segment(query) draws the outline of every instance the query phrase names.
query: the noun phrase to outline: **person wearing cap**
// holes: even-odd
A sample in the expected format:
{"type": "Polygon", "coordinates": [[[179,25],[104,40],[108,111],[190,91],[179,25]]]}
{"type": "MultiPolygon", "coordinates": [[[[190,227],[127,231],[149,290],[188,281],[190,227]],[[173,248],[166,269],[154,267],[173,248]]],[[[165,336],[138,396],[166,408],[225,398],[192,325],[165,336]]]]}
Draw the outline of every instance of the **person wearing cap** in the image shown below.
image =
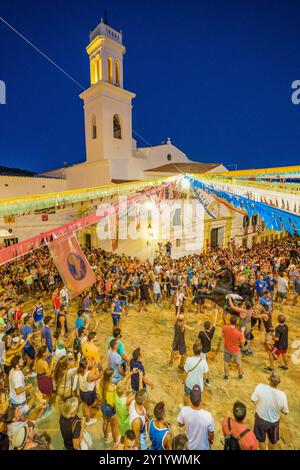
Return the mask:
{"type": "Polygon", "coordinates": [[[24,447],[27,439],[28,438],[29,430],[27,423],[23,422],[25,423],[20,423],[20,425],[15,431],[12,437],[11,445],[13,450],[23,450],[24,447]]]}
{"type": "Polygon", "coordinates": [[[50,437],[47,433],[43,433],[43,435],[39,436],[35,434],[35,425],[31,420],[26,423],[20,423],[20,426],[17,428],[12,437],[12,446],[13,450],[49,450],[50,444],[50,437]]]}
{"type": "Polygon", "coordinates": [[[202,393],[199,385],[194,385],[191,391],[190,396],[191,405],[182,407],[178,416],[178,423],[180,428],[185,426],[188,439],[188,450],[209,450],[213,444],[214,436],[214,420],[210,412],[207,411],[202,408],[201,403],[202,393]]]}
{"type": "Polygon", "coordinates": [[[286,394],[282,391],[278,390],[277,388],[280,383],[280,377],[274,370],[269,377],[269,384],[261,384],[257,385],[250,399],[256,404],[256,408],[254,430],[256,437],[259,442],[259,446],[261,450],[267,450],[266,441],[267,436],[269,441],[268,446],[268,450],[274,450],[276,444],[280,438],[279,429],[279,425],[281,413],[288,414],[289,410],[286,394]]]}

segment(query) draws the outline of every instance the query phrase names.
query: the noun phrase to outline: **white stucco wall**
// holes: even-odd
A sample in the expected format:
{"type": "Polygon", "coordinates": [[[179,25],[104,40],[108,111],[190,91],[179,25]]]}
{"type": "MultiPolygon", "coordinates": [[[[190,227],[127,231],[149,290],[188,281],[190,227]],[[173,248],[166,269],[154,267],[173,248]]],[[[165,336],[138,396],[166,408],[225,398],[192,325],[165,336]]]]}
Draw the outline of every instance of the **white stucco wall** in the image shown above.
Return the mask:
{"type": "Polygon", "coordinates": [[[73,209],[68,208],[67,210],[62,209],[53,214],[49,213],[48,216],[48,221],[42,221],[42,214],[31,214],[23,216],[18,217],[14,217],[14,223],[5,223],[4,218],[0,218],[0,227],[6,230],[12,229],[11,236],[18,238],[18,241],[26,240],[26,239],[45,232],[58,227],[69,222],[70,222],[78,217],[78,208],[74,207],[73,209]]]}
{"type": "Polygon", "coordinates": [[[0,199],[11,198],[20,196],[24,196],[38,194],[43,194],[65,190],[67,184],[65,180],[61,179],[42,178],[36,177],[29,177],[7,176],[0,176],[0,199]]]}
{"type": "Polygon", "coordinates": [[[108,160],[102,160],[104,161],[86,162],[66,168],[67,186],[68,190],[84,188],[95,187],[105,185],[110,183],[110,170],[111,162],[108,160]]]}

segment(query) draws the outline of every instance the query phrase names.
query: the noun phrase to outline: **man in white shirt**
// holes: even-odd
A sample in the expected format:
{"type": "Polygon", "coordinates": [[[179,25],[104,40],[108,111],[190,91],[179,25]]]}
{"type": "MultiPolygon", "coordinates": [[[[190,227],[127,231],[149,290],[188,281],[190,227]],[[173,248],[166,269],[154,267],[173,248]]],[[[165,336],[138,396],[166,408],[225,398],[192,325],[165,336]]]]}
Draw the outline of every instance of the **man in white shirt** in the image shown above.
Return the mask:
{"type": "Polygon", "coordinates": [[[270,385],[262,384],[257,385],[250,399],[256,404],[256,412],[255,417],[254,432],[259,443],[260,450],[266,450],[266,436],[268,436],[269,442],[268,449],[272,451],[280,438],[279,431],[279,424],[281,413],[286,414],[289,412],[287,398],[285,393],[277,389],[280,382],[280,377],[274,370],[269,378],[270,385]]]}
{"type": "Polygon", "coordinates": [[[23,415],[29,412],[30,408],[27,403],[26,392],[32,389],[32,385],[30,384],[26,386],[23,372],[21,370],[22,364],[23,366],[23,361],[20,355],[16,355],[11,362],[12,369],[10,370],[9,377],[9,396],[11,404],[15,407],[18,407],[23,415]]]}
{"type": "Polygon", "coordinates": [[[196,384],[191,391],[190,397],[191,401],[191,406],[184,406],[182,407],[178,416],[178,423],[180,427],[185,426],[188,439],[188,450],[209,450],[213,443],[214,435],[214,420],[211,413],[201,408],[201,388],[196,384]]]}
{"type": "Polygon", "coordinates": [[[161,297],[161,287],[158,276],[154,281],[153,284],[153,291],[154,303],[157,304],[158,304],[161,297]]]}
{"type": "Polygon", "coordinates": [[[276,300],[278,300],[282,305],[286,302],[287,296],[288,285],[288,281],[285,279],[284,274],[280,273],[278,278],[277,281],[277,296],[276,300]]]}
{"type": "Polygon", "coordinates": [[[184,387],[184,400],[185,404],[188,404],[190,395],[192,390],[195,385],[198,385],[202,393],[203,392],[204,384],[204,375],[207,379],[206,375],[209,370],[206,360],[201,356],[202,350],[202,345],[199,343],[194,343],[193,348],[194,356],[189,357],[186,361],[184,366],[184,370],[186,373],[184,387]]]}
{"type": "Polygon", "coordinates": [[[60,290],[61,304],[62,306],[66,306],[68,312],[69,302],[69,293],[67,288],[65,287],[64,287],[60,290]]]}
{"type": "Polygon", "coordinates": [[[162,269],[162,265],[160,264],[158,264],[154,266],[154,271],[156,275],[159,275],[160,274],[162,269]]]}
{"type": "Polygon", "coordinates": [[[184,306],[185,294],[184,289],[183,287],[179,287],[179,289],[176,293],[175,307],[175,311],[176,315],[177,315],[184,312],[184,306]]]}

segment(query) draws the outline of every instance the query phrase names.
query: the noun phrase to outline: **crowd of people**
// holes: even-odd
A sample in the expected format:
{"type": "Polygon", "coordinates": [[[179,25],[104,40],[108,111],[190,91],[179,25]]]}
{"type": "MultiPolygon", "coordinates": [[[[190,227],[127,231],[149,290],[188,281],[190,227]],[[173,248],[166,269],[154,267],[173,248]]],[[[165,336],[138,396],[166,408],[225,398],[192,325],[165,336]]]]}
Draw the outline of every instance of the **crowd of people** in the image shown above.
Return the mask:
{"type": "Polygon", "coordinates": [[[285,313],[286,302],[296,306],[300,292],[300,252],[297,238],[290,237],[249,248],[213,249],[201,254],[172,259],[170,245],[167,253],[159,250],[154,261],[145,261],[96,249],[85,249],[87,258],[96,275],[96,283],[78,298],[72,301],[46,248],[39,249],[0,267],[0,371],[1,375],[0,430],[0,450],[39,450],[53,448],[49,434],[36,431],[37,423],[52,416],[53,410],[59,408],[57,427],[61,433],[64,450],[84,450],[94,448],[90,426],[96,425],[107,446],[115,449],[202,450],[214,449],[214,416],[202,406],[205,387],[213,387],[209,367],[216,329],[221,328],[224,341],[224,381],[231,381],[232,361],[236,367],[238,380],[244,380],[243,356],[252,356],[251,342],[258,334],[267,362],[261,366],[267,380],[248,393],[256,408],[253,428],[247,424],[247,406],[240,401],[232,402],[232,416],[225,416],[220,424],[224,438],[224,449],[235,450],[274,449],[280,438],[279,427],[281,415],[289,412],[286,394],[278,388],[281,380],[280,374],[287,374],[290,366],[288,357],[289,337],[288,319],[285,313]],[[173,325],[170,331],[170,359],[166,367],[173,367],[179,355],[178,380],[183,382],[182,398],[178,402],[178,428],[170,424],[166,405],[162,400],[152,404],[151,393],[154,386],[159,388],[159,375],[154,384],[146,374],[142,348],[137,348],[129,356],[125,352],[126,342],[122,335],[128,316],[145,314],[150,308],[153,315],[162,308],[169,310],[173,325]],[[106,344],[98,344],[99,317],[110,317],[111,333],[106,344]],[[187,330],[195,333],[192,354],[188,354],[185,334],[187,330]],[[211,318],[202,324],[202,315],[210,306],[211,318]],[[193,310],[193,321],[187,321],[186,305],[193,310]],[[280,314],[274,316],[275,303],[280,314]]]}

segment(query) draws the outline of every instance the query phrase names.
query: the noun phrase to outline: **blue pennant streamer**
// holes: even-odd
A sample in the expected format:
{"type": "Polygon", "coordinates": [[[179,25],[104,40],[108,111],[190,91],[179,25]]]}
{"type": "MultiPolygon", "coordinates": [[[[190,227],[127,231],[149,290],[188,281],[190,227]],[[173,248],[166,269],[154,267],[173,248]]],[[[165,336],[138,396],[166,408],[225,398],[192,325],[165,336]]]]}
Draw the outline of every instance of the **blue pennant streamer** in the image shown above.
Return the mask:
{"type": "Polygon", "coordinates": [[[234,206],[234,208],[239,208],[245,210],[250,218],[253,215],[259,215],[265,223],[267,229],[272,229],[278,231],[286,230],[288,232],[293,235],[297,234],[300,235],[300,216],[290,213],[276,207],[271,206],[264,202],[258,202],[239,195],[233,194],[220,190],[215,189],[212,185],[207,185],[197,179],[187,176],[186,176],[189,180],[196,195],[200,203],[202,204],[206,211],[211,217],[216,218],[208,209],[206,205],[201,200],[197,191],[197,189],[201,189],[209,194],[213,193],[219,198],[234,206]]]}

